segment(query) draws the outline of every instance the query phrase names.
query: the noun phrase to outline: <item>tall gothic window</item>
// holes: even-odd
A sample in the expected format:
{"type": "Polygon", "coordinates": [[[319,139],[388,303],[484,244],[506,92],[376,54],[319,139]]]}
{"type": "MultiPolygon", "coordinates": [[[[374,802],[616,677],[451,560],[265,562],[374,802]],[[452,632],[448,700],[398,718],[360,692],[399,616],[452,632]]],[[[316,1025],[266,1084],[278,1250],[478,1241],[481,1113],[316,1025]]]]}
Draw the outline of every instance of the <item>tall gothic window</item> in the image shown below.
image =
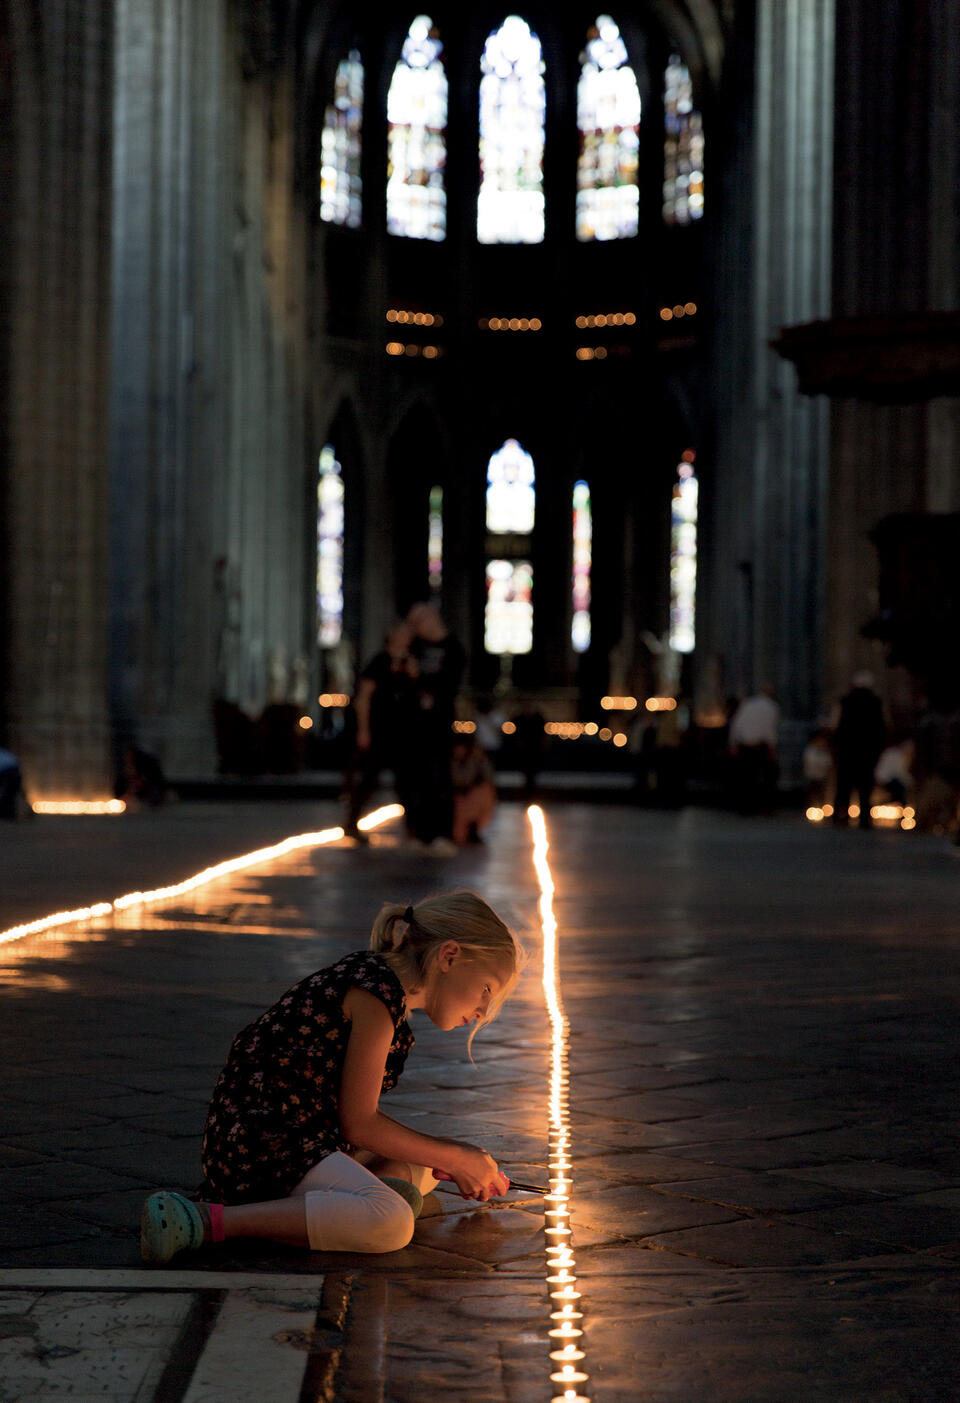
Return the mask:
{"type": "Polygon", "coordinates": [[[481,176],[477,213],[477,236],[480,243],[540,243],[544,237],[543,159],[545,102],[544,67],[540,40],[521,17],[512,14],[487,38],[481,62],[479,117],[480,135],[479,148],[481,176]]]}
{"type": "MultiPolygon", "coordinates": [[[[528,559],[494,558],[487,561],[484,645],[487,652],[500,656],[530,653],[533,640],[532,565],[528,559]]],[[[491,457],[488,464],[486,503],[486,527],[489,534],[521,538],[532,534],[535,517],[535,472],[533,459],[515,439],[508,439],[491,457]]],[[[516,543],[519,551],[526,552],[528,546],[522,540],[516,543]]]]}
{"type": "Polygon", "coordinates": [[[589,649],[591,638],[591,615],[592,521],[590,490],[586,481],[580,480],[573,487],[573,548],[571,641],[575,652],[582,653],[589,649]]]}
{"type": "Polygon", "coordinates": [[[535,511],[535,473],[533,459],[515,439],[508,439],[491,457],[488,464],[486,502],[486,526],[488,532],[496,534],[528,534],[533,531],[535,511]]]}
{"type": "Polygon", "coordinates": [[[410,26],[390,85],[387,104],[388,131],[387,227],[390,234],[437,241],[444,240],[446,227],[446,195],[444,183],[448,86],[441,55],[443,47],[430,16],[418,15],[410,26]]]}
{"type": "Polygon", "coordinates": [[[362,194],[361,177],[361,140],[364,72],[358,51],[352,50],[338,65],[335,80],[333,102],[326,107],[321,140],[320,216],[324,221],[353,228],[360,227],[362,194]]]}
{"type": "Polygon", "coordinates": [[[442,486],[437,485],[430,488],[428,503],[428,582],[431,595],[437,596],[441,593],[442,587],[443,553],[443,490],[442,486]]]}
{"type": "Polygon", "coordinates": [[[499,656],[524,654],[531,652],[533,639],[532,566],[528,561],[494,559],[487,562],[484,644],[486,652],[499,656]]]}
{"type": "Polygon", "coordinates": [[[580,145],[577,173],[576,232],[580,241],[617,239],[636,235],[639,226],[638,153],[641,104],[635,72],[627,62],[627,51],[618,28],[609,15],[600,15],[589,32],[582,58],[577,93],[577,115],[580,145]]]}
{"type": "Polygon", "coordinates": [[[683,453],[672,494],[671,516],[670,589],[670,617],[669,644],[676,652],[691,653],[695,645],[695,615],[697,560],[698,483],[694,468],[695,452],[691,448],[683,453]]]}
{"type": "Polygon", "coordinates": [[[704,185],[703,176],[704,138],[702,116],[693,104],[693,87],[688,69],[677,55],[672,55],[666,68],[664,86],[664,159],[663,220],[670,225],[685,225],[702,217],[704,206],[704,185]]]}
{"type": "Polygon", "coordinates": [[[343,621],[344,503],[344,486],[341,469],[332,445],[327,444],[320,450],[317,497],[317,618],[318,640],[321,647],[331,647],[341,642],[343,621]]]}

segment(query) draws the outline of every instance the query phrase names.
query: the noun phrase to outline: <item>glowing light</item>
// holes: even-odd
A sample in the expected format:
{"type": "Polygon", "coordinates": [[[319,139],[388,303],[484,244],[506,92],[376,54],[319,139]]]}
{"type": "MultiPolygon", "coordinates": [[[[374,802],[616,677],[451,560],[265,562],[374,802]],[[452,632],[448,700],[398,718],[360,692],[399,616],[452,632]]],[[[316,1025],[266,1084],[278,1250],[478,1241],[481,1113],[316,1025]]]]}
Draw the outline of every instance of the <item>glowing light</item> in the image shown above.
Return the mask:
{"type": "Polygon", "coordinates": [[[344,485],[339,464],[332,445],[326,444],[320,451],[317,494],[318,511],[317,524],[317,634],[320,647],[333,647],[342,639],[343,597],[344,509],[344,485]]]}
{"type": "MultiPolygon", "coordinates": [[[[51,929],[78,924],[133,908],[141,908],[184,895],[227,875],[267,863],[297,851],[338,841],[345,835],[341,826],[293,836],[277,844],[230,859],[203,870],[182,882],[144,892],[129,893],[109,901],[58,913],[0,931],[0,944],[51,929]]],[[[357,826],[363,831],[369,831],[403,814],[403,807],[397,803],[381,807],[359,821],[357,826]]]]}
{"type": "Polygon", "coordinates": [[[299,726],[305,731],[310,729],[313,727],[314,723],[312,719],[309,715],[304,715],[299,718],[299,726]]]}
{"type": "Polygon", "coordinates": [[[663,219],[667,225],[685,225],[702,217],[704,205],[703,180],[704,140],[702,117],[693,102],[693,87],[689,71],[678,55],[671,55],[665,71],[664,90],[664,152],[663,219]]]}
{"type": "Polygon", "coordinates": [[[454,732],[461,734],[474,734],[477,728],[475,722],[471,720],[455,720],[452,724],[454,732]]]}
{"type": "Polygon", "coordinates": [[[850,804],[848,808],[848,815],[850,818],[857,819],[860,817],[860,807],[856,804],[850,804]]]}
{"type": "Polygon", "coordinates": [[[591,618],[592,516],[590,490],[586,481],[580,480],[573,485],[573,532],[572,605],[571,640],[574,651],[580,654],[588,650],[591,640],[591,618]]]}
{"type": "MultiPolygon", "coordinates": [[[[558,965],[558,929],[553,907],[555,887],[548,859],[549,846],[543,809],[534,804],[526,810],[533,838],[533,860],[540,890],[539,911],[543,942],[543,965],[542,986],[551,1029],[551,1050],[548,1104],[550,1151],[550,1193],[545,1196],[547,1248],[547,1276],[551,1301],[561,1309],[551,1311],[551,1319],[562,1322],[551,1334],[562,1346],[551,1352],[550,1359],[563,1367],[550,1375],[551,1382],[572,1385],[586,1381],[588,1377],[574,1366],[584,1359],[584,1352],[573,1342],[583,1335],[571,1322],[582,1317],[572,1304],[581,1297],[576,1287],[574,1254],[569,1242],[571,1231],[569,1224],[572,1183],[570,1176],[569,1074],[568,1059],[569,1025],[562,1004],[558,965]]],[[[590,1403],[568,1387],[563,1402],[590,1403]]]]}
{"type": "Polygon", "coordinates": [[[496,655],[516,655],[531,652],[533,638],[532,567],[529,562],[497,559],[488,561],[486,569],[486,600],[484,622],[484,645],[487,652],[496,655]]]}
{"type": "Polygon", "coordinates": [[[352,49],[346,58],[339,63],[335,78],[333,102],[326,108],[321,138],[320,220],[353,228],[360,227],[362,191],[361,168],[361,139],[364,72],[358,51],[352,49]]]}
{"type": "Polygon", "coordinates": [[[516,725],[511,721],[507,721],[501,724],[501,730],[504,735],[513,735],[516,731],[516,725]]]}
{"type": "Polygon", "coordinates": [[[670,613],[669,645],[678,653],[691,653],[695,646],[695,615],[697,560],[698,482],[693,468],[694,450],[686,450],[677,469],[677,480],[673,489],[671,514],[670,613]]]}
{"type": "Polygon", "coordinates": [[[444,181],[448,87],[442,59],[443,46],[430,17],[419,14],[411,24],[392,77],[387,100],[388,135],[387,228],[390,234],[439,242],[445,238],[446,200],[444,181]]]}
{"type": "Polygon", "coordinates": [[[544,66],[539,38],[518,15],[509,15],[498,30],[489,33],[482,56],[479,109],[481,179],[477,207],[477,236],[480,243],[540,243],[544,236],[543,158],[545,101],[544,66]]]}
{"type": "Polygon", "coordinates": [[[645,704],[645,709],[650,712],[669,711],[675,710],[677,706],[676,698],[670,697],[653,696],[646,699],[645,704]]]}
{"type": "Polygon", "coordinates": [[[609,16],[600,15],[588,34],[577,90],[577,116],[580,144],[577,171],[576,231],[579,241],[619,239],[636,235],[638,228],[639,196],[638,185],[638,156],[641,103],[635,72],[627,62],[627,52],[618,28],[609,16]]]}
{"type": "Polygon", "coordinates": [[[539,318],[515,317],[491,317],[479,319],[478,325],[481,329],[496,331],[539,331],[542,327],[542,322],[539,318]]]}
{"type": "Polygon", "coordinates": [[[427,563],[428,567],[428,582],[431,593],[438,595],[442,588],[443,540],[443,488],[438,485],[430,489],[429,498],[427,563]]]}
{"type": "Polygon", "coordinates": [[[612,739],[613,731],[608,727],[602,727],[598,733],[600,740],[606,742],[612,739]]]}
{"type": "Polygon", "coordinates": [[[626,734],[622,732],[614,733],[613,742],[616,747],[621,748],[627,744],[628,738],[626,734]]]}
{"type": "Polygon", "coordinates": [[[632,711],[636,709],[638,704],[636,697],[630,696],[603,696],[600,703],[602,709],[607,710],[632,711]]]}
{"type": "Polygon", "coordinates": [[[589,722],[584,724],[583,729],[583,733],[588,736],[594,736],[598,734],[598,725],[594,722],[589,722]]]}
{"type": "Polygon", "coordinates": [[[349,695],[341,693],[321,693],[318,698],[319,705],[323,708],[342,708],[348,706],[350,702],[349,695]]]}
{"type": "Polygon", "coordinates": [[[823,808],[812,806],[806,809],[805,817],[812,822],[821,822],[824,817],[823,808]]]}
{"type": "Polygon", "coordinates": [[[492,454],[488,462],[486,500],[486,530],[493,534],[529,534],[534,529],[535,509],[535,473],[533,457],[514,439],[507,439],[500,448],[492,454]]]}
{"type": "Polygon", "coordinates": [[[126,809],[126,802],[115,798],[104,800],[37,800],[30,805],[34,813],[41,814],[81,815],[92,815],[97,816],[122,814],[126,809]]]}

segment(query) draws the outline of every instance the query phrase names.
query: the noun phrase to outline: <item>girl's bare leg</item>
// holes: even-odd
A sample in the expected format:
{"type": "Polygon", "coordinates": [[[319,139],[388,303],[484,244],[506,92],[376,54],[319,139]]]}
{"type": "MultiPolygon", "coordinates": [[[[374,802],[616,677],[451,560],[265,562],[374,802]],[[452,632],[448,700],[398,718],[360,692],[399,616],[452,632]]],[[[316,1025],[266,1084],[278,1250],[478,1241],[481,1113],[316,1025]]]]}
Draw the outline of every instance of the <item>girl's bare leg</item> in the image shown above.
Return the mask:
{"type": "Polygon", "coordinates": [[[263,1239],[285,1244],[305,1247],[309,1245],[307,1230],[304,1197],[300,1195],[279,1200],[249,1204],[224,1206],[222,1222],[224,1238],[243,1237],[263,1239]]]}

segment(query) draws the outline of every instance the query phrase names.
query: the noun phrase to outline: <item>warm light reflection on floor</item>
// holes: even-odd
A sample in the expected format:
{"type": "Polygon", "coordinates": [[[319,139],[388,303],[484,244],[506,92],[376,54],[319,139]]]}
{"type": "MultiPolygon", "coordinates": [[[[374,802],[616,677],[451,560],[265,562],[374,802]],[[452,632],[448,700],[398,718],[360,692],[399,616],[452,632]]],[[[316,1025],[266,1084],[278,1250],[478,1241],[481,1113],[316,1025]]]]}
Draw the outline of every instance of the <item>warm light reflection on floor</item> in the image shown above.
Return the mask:
{"type": "MultiPolygon", "coordinates": [[[[344,832],[340,826],[293,836],[277,844],[247,853],[204,869],[181,882],[147,891],[127,893],[112,900],[53,914],[0,931],[0,944],[48,931],[94,920],[132,909],[140,911],[149,906],[190,893],[222,877],[270,862],[301,850],[333,843],[343,838],[344,832]]],[[[394,804],[385,806],[368,815],[358,824],[365,832],[404,814],[402,806],[394,804]]]]}
{"type": "Polygon", "coordinates": [[[564,1389],[553,1397],[552,1403],[589,1403],[588,1397],[577,1390],[589,1378],[580,1365],[585,1356],[579,1345],[583,1332],[577,1323],[583,1318],[577,1307],[581,1295],[576,1288],[575,1260],[571,1244],[570,1207],[572,1184],[571,1139],[569,1117],[568,1021],[563,1011],[558,972],[557,925],[553,910],[554,885],[547,857],[549,847],[543,810],[534,804],[527,811],[534,842],[533,860],[540,886],[539,906],[543,940],[543,989],[551,1026],[551,1064],[549,1098],[549,1194],[545,1195],[548,1281],[552,1304],[550,1337],[555,1346],[549,1356],[555,1367],[549,1380],[564,1389]]]}

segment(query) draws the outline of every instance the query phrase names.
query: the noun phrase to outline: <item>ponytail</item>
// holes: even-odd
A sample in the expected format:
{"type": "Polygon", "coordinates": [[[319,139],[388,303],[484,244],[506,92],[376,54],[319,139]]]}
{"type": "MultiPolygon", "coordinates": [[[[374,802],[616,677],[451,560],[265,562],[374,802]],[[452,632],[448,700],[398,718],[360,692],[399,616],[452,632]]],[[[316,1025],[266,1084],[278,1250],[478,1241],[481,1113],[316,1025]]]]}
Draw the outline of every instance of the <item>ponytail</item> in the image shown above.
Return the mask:
{"type": "Polygon", "coordinates": [[[403,946],[407,931],[403,929],[398,930],[398,923],[403,924],[406,919],[405,913],[411,910],[398,904],[385,904],[376,918],[371,932],[370,949],[376,953],[393,954],[399,953],[403,946]]]}

